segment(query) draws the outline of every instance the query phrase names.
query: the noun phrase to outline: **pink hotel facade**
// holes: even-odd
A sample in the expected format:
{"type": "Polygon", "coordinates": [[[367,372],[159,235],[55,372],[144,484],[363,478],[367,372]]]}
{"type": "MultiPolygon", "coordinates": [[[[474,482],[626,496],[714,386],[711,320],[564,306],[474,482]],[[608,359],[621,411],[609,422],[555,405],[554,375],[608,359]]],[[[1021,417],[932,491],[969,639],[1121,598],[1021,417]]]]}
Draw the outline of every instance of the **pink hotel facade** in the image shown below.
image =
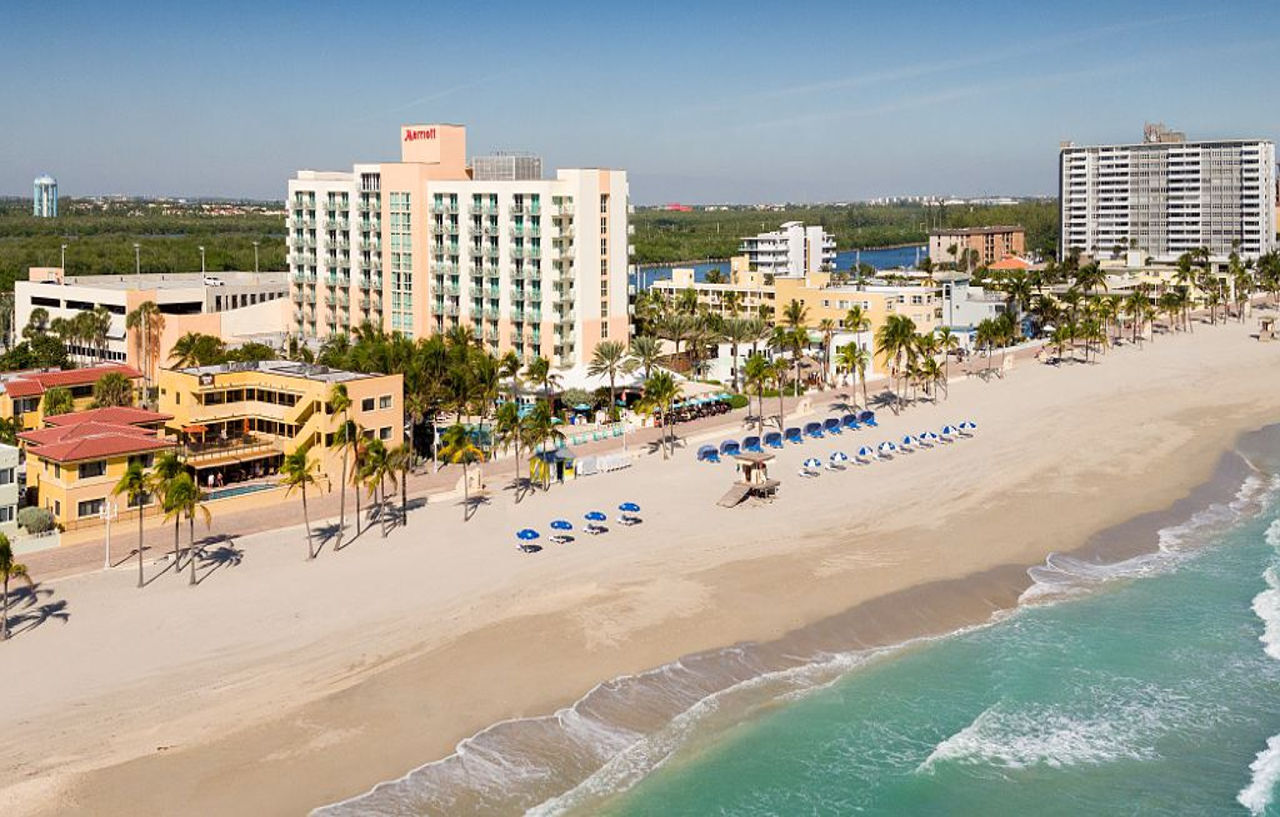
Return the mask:
{"type": "Polygon", "coordinates": [[[432,124],[401,126],[401,161],[354,165],[351,172],[300,171],[289,181],[287,226],[293,330],[304,337],[323,338],[369,322],[416,339],[468,324],[486,347],[497,354],[512,348],[526,360],[541,355],[561,369],[587,362],[599,340],[628,338],[627,291],[629,212],[626,172],[600,169],[560,169],[553,179],[475,180],[467,163],[465,126],[432,124]]]}

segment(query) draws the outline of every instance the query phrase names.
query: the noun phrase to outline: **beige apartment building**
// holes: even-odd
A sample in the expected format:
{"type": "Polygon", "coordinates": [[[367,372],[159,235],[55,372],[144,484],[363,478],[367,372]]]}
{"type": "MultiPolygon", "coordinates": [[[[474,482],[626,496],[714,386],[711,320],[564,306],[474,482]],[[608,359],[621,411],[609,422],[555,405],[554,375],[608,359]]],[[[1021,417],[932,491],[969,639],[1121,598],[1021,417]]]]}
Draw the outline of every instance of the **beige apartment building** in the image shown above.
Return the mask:
{"type": "Polygon", "coordinates": [[[990,227],[960,228],[932,231],[929,237],[929,258],[933,264],[954,263],[959,261],[967,248],[976,254],[977,266],[991,265],[1011,256],[1022,256],[1025,251],[1025,229],[1019,226],[992,226],[990,227]]]}
{"type": "Polygon", "coordinates": [[[650,288],[674,300],[684,290],[692,289],[696,292],[699,305],[704,306],[710,311],[723,317],[729,317],[736,311],[740,315],[758,315],[764,307],[771,315],[775,308],[774,287],[766,273],[752,269],[747,255],[731,257],[729,279],[727,283],[712,283],[696,280],[694,268],[673,268],[671,279],[654,281],[650,288]]]}
{"type": "Polygon", "coordinates": [[[458,124],[406,125],[400,128],[401,161],[354,165],[351,172],[300,171],[288,184],[288,232],[293,327],[303,338],[323,338],[369,322],[414,339],[468,325],[492,353],[513,349],[524,358],[547,357],[559,369],[587,361],[600,340],[627,338],[627,271],[630,230],[627,173],[604,169],[559,169],[553,178],[540,178],[541,162],[518,162],[502,173],[478,172],[466,160],[466,128],[458,124]]]}

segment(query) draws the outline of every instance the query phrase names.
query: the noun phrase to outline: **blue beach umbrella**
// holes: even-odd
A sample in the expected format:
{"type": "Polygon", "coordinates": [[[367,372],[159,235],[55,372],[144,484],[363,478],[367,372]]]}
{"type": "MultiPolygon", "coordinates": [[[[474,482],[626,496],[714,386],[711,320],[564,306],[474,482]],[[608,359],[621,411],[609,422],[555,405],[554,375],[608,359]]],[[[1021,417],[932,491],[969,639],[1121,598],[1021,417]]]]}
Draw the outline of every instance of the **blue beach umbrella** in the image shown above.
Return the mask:
{"type": "Polygon", "coordinates": [[[904,447],[909,447],[914,446],[919,443],[919,439],[913,435],[907,434],[902,439],[900,444],[904,447]]]}
{"type": "Polygon", "coordinates": [[[624,502],[618,506],[620,511],[628,513],[636,513],[640,511],[640,506],[633,502],[624,502]]]}
{"type": "Polygon", "coordinates": [[[950,437],[956,433],[956,428],[951,425],[945,425],[941,428],[940,432],[943,437],[950,437]]]}
{"type": "Polygon", "coordinates": [[[861,446],[857,452],[857,456],[861,458],[869,458],[874,456],[876,452],[872,449],[866,446],[861,446]]]}
{"type": "Polygon", "coordinates": [[[591,511],[583,515],[587,521],[596,522],[602,522],[608,518],[604,513],[597,511],[591,511]]]}
{"type": "Polygon", "coordinates": [[[920,439],[925,440],[931,442],[937,441],[939,437],[937,433],[931,431],[927,431],[920,434],[920,439]]]}
{"type": "Polygon", "coordinates": [[[975,430],[977,427],[975,423],[966,420],[962,422],[957,426],[961,430],[975,430]]]}
{"type": "Polygon", "coordinates": [[[808,458],[803,461],[803,467],[810,469],[817,469],[821,468],[821,462],[815,458],[808,458]]]}
{"type": "Polygon", "coordinates": [[[525,541],[530,541],[539,538],[540,534],[536,530],[529,528],[518,531],[516,535],[518,539],[525,541]]]}
{"type": "Polygon", "coordinates": [[[885,441],[880,444],[878,448],[879,453],[884,454],[892,453],[898,449],[897,445],[890,441],[885,441]]]}
{"type": "Polygon", "coordinates": [[[832,462],[847,462],[849,459],[848,455],[841,451],[831,453],[830,458],[832,462]]]}
{"type": "Polygon", "coordinates": [[[572,525],[568,520],[558,519],[550,523],[550,528],[557,530],[572,530],[572,525]]]}

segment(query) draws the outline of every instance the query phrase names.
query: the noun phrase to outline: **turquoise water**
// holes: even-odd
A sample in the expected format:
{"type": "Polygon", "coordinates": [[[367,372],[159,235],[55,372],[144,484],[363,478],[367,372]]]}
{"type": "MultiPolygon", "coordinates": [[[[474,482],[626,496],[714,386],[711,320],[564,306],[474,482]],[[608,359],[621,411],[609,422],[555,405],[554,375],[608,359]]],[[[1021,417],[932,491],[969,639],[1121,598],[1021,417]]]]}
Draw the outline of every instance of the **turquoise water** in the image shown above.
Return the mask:
{"type": "Polygon", "coordinates": [[[254,484],[250,485],[244,485],[232,486],[213,490],[208,493],[207,500],[214,500],[249,494],[274,488],[278,486],[271,484],[254,484]]]}
{"type": "MultiPolygon", "coordinates": [[[[910,268],[916,265],[920,257],[927,256],[927,248],[922,245],[855,251],[838,252],[835,265],[837,270],[847,270],[856,262],[869,264],[877,269],[910,268]]],[[[639,289],[647,289],[655,280],[666,280],[671,278],[673,265],[645,267],[637,273],[629,276],[629,283],[639,289]]],[[[712,269],[718,269],[727,275],[730,266],[727,261],[707,262],[691,264],[677,264],[673,266],[694,267],[696,280],[703,280],[706,273],[712,269]]]]}
{"type": "Polygon", "coordinates": [[[558,713],[497,723],[460,743],[456,752],[317,812],[324,817],[355,815],[745,815],[1280,815],[1280,477],[1280,427],[1242,439],[1240,452],[1224,457],[1212,481],[1168,510],[1103,533],[1074,554],[1057,554],[1028,571],[1012,568],[958,591],[977,599],[1016,578],[1015,592],[1029,584],[1017,609],[959,633],[872,651],[862,648],[864,612],[858,608],[767,642],[750,642],[700,653],[640,674],[609,680],[558,713]]]}
{"type": "Polygon", "coordinates": [[[1032,606],[989,626],[882,657],[830,686],[767,712],[677,753],[607,809],[614,815],[1039,814],[1280,814],[1276,791],[1280,770],[1280,526],[1273,508],[1226,526],[1207,524],[1177,551],[1134,561],[1083,597],[1032,606]]]}

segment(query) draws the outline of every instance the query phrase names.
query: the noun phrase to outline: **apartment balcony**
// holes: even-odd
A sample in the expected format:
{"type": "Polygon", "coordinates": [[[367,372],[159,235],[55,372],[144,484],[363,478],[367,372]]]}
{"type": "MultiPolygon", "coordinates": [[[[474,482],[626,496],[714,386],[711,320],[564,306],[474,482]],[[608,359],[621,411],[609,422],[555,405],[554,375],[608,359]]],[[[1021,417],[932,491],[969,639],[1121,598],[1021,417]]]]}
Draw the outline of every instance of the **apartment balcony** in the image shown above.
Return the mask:
{"type": "Polygon", "coordinates": [[[574,231],[571,225],[560,229],[556,235],[552,237],[552,241],[559,245],[564,244],[566,245],[571,243],[574,237],[574,231]]]}
{"type": "Polygon", "coordinates": [[[362,297],[359,301],[359,306],[361,310],[368,311],[370,307],[371,301],[368,297],[362,297]]]}
{"type": "Polygon", "coordinates": [[[481,313],[486,320],[498,320],[500,317],[499,309],[495,307],[485,307],[481,313]]]}
{"type": "Polygon", "coordinates": [[[314,249],[317,244],[317,238],[312,234],[305,234],[299,242],[295,236],[295,244],[310,249],[314,249]]]}
{"type": "Polygon", "coordinates": [[[454,214],[458,212],[458,206],[455,200],[443,199],[441,200],[433,201],[429,209],[431,213],[442,214],[454,214]]]}
{"type": "Polygon", "coordinates": [[[513,226],[511,230],[511,235],[518,237],[541,237],[541,228],[537,226],[522,225],[520,226],[513,226]]]}
{"type": "Polygon", "coordinates": [[[375,235],[379,233],[380,229],[380,222],[375,220],[362,220],[356,223],[358,228],[361,232],[373,233],[375,235]]]}
{"type": "Polygon", "coordinates": [[[446,284],[440,288],[440,291],[444,296],[453,298],[460,297],[461,291],[460,286],[455,283],[451,284],[446,284]]]}
{"type": "Polygon", "coordinates": [[[438,262],[431,265],[431,272],[436,275],[455,275],[459,272],[457,264],[446,262],[438,262]]]}
{"type": "Polygon", "coordinates": [[[303,293],[302,302],[309,306],[314,306],[316,303],[317,297],[314,291],[308,291],[303,293]]]}
{"type": "Polygon", "coordinates": [[[541,322],[542,318],[542,312],[538,309],[530,309],[525,312],[526,319],[535,322],[541,322]]]}
{"type": "Polygon", "coordinates": [[[553,218],[561,218],[572,217],[574,214],[574,205],[571,201],[553,206],[552,212],[553,218]]]}
{"type": "Polygon", "coordinates": [[[326,219],[324,225],[326,230],[344,232],[350,230],[350,223],[344,219],[326,219]]]}
{"type": "Polygon", "coordinates": [[[458,304],[454,302],[445,302],[442,311],[446,316],[458,316],[460,309],[458,304]]]}
{"type": "Polygon", "coordinates": [[[514,289],[510,293],[510,298],[513,303],[520,303],[524,301],[526,297],[526,293],[522,290],[514,289]]]}
{"type": "Polygon", "coordinates": [[[483,292],[484,296],[493,299],[497,299],[501,297],[502,290],[498,287],[494,286],[484,288],[483,292]]]}

